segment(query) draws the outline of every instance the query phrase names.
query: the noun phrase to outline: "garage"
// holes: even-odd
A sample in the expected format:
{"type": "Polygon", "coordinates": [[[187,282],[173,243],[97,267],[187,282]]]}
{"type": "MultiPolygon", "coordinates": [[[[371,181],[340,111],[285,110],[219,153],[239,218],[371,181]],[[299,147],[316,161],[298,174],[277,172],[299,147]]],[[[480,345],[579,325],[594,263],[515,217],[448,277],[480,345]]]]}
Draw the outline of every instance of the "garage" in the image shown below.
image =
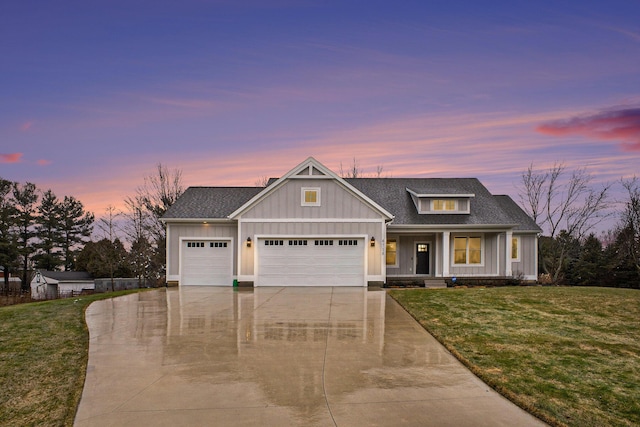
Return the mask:
{"type": "Polygon", "coordinates": [[[258,240],[257,251],[258,255],[257,264],[256,286],[365,286],[365,251],[364,238],[323,238],[262,238],[258,240]]]}
{"type": "Polygon", "coordinates": [[[232,267],[232,246],[230,240],[183,240],[181,247],[181,276],[180,281],[181,285],[191,285],[230,286],[233,284],[232,267]]]}

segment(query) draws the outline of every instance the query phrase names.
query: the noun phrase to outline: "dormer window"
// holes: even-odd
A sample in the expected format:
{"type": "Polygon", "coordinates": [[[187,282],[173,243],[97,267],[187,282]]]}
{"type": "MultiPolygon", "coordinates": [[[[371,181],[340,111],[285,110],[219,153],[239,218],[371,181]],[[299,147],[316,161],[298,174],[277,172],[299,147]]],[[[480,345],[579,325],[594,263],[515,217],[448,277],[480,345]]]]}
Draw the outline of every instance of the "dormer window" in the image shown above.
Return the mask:
{"type": "Polygon", "coordinates": [[[320,193],[320,188],[312,188],[304,187],[301,191],[301,206],[321,206],[320,193]]]}
{"type": "Polygon", "coordinates": [[[454,199],[435,199],[431,201],[431,211],[457,211],[457,201],[454,199]]]}

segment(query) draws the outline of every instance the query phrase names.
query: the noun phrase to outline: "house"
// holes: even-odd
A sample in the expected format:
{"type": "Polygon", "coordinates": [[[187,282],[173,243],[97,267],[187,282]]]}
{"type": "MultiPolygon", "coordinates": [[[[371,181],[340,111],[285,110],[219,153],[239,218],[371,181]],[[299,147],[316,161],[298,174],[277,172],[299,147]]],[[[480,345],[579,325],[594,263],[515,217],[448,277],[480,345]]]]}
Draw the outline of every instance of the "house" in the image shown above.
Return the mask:
{"type": "Polygon", "coordinates": [[[31,282],[31,299],[38,300],[53,299],[66,296],[71,296],[86,290],[94,290],[94,280],[87,272],[65,271],[55,271],[37,270],[31,282]]]}
{"type": "Polygon", "coordinates": [[[313,158],[309,158],[277,180],[271,180],[266,187],[189,187],[162,217],[167,227],[167,284],[229,286],[233,284],[260,286],[365,286],[403,279],[424,280],[458,277],[520,277],[531,281],[537,278],[537,237],[541,230],[508,196],[494,196],[475,178],[365,178],[343,179],[313,158]]]}

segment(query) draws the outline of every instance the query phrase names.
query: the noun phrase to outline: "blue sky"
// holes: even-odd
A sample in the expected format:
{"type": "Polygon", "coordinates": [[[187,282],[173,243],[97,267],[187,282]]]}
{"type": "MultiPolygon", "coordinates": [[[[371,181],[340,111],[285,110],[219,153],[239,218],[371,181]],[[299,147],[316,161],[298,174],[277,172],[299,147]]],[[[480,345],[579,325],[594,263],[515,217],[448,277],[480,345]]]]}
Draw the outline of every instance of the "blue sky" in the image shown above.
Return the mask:
{"type": "Polygon", "coordinates": [[[26,1],[0,3],[0,177],[53,189],[58,196],[74,195],[99,216],[109,204],[120,206],[159,162],[182,170],[185,185],[252,185],[263,176],[280,176],[310,155],[335,170],[356,158],[361,168],[372,173],[380,164],[387,176],[476,176],[494,192],[517,196],[518,178],[531,162],[542,168],[564,161],[569,168],[586,167],[600,183],[639,173],[640,166],[640,1],[522,1],[488,2],[466,1],[433,2],[421,1],[108,1],[26,1]]]}

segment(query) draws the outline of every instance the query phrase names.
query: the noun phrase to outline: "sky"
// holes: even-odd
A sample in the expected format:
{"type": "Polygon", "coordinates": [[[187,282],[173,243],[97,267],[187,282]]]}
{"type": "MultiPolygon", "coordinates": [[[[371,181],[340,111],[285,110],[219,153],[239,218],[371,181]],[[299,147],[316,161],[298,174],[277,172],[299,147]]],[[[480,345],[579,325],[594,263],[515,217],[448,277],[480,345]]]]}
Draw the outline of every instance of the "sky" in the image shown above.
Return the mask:
{"type": "Polygon", "coordinates": [[[52,189],[58,197],[74,196],[99,217],[109,205],[119,208],[159,163],[182,172],[184,186],[253,186],[263,177],[279,177],[311,155],[335,171],[350,167],[355,159],[360,169],[372,175],[380,165],[387,177],[477,177],[495,194],[509,194],[517,201],[520,176],[530,165],[543,170],[560,161],[569,169],[586,168],[596,186],[640,174],[640,0],[573,1],[447,1],[183,0],[41,1],[0,1],[0,178],[34,183],[42,190],[52,189]]]}

